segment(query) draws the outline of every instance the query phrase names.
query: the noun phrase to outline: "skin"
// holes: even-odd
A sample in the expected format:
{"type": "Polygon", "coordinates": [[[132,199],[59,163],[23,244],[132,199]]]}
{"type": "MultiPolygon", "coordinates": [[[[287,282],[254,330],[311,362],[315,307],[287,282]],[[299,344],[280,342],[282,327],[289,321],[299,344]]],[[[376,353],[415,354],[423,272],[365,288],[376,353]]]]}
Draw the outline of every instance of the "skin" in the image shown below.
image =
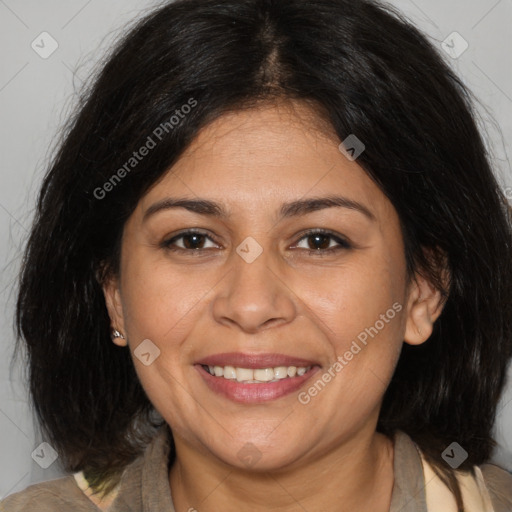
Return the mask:
{"type": "Polygon", "coordinates": [[[114,343],[134,350],[146,338],[159,348],[160,354],[148,367],[133,356],[136,372],[150,400],[172,428],[178,457],[170,472],[169,480],[176,511],[266,510],[319,512],[338,509],[341,501],[347,510],[389,511],[393,482],[393,442],[375,430],[382,399],[394,371],[403,342],[417,345],[426,341],[442,308],[440,293],[419,275],[408,281],[399,219],[392,204],[356,162],[348,160],[338,149],[339,141],[305,104],[288,101],[225,114],[202,130],[176,164],[146,193],[124,227],[119,275],[108,279],[103,288],[112,323],[127,339],[114,338],[114,343]],[[307,390],[349,347],[358,334],[374,324],[396,302],[404,307],[307,405],[299,403],[296,391],[273,401],[254,404],[238,404],[210,390],[193,365],[198,359],[221,352],[282,353],[320,362],[321,369],[300,391],[307,390]],[[277,213],[283,202],[335,194],[363,204],[373,215],[373,221],[355,209],[334,207],[280,220],[277,213]],[[158,211],[144,220],[144,214],[152,204],[169,197],[205,198],[222,204],[232,215],[224,219],[175,208],[158,211]],[[320,250],[340,246],[334,238],[303,237],[304,230],[324,228],[348,240],[352,246],[322,257],[320,250]],[[264,250],[251,264],[242,259],[235,249],[250,235],[264,250]],[[174,244],[185,252],[172,252],[161,243],[190,227],[207,231],[207,237],[177,239],[174,244]],[[251,467],[237,454],[249,441],[261,457],[251,467]]]}

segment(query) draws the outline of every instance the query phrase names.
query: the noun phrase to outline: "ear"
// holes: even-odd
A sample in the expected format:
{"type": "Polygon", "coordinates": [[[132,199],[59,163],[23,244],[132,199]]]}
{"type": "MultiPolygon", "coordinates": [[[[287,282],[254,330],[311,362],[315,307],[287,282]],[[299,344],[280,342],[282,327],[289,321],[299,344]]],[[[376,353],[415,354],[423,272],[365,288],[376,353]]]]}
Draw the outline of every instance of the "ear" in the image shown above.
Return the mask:
{"type": "Polygon", "coordinates": [[[127,346],[127,339],[124,322],[119,284],[119,280],[117,276],[109,276],[104,279],[102,286],[108,312],[111,322],[111,327],[119,331],[125,338],[125,339],[118,337],[113,337],[113,342],[119,346],[127,346]]]}
{"type": "MultiPolygon", "coordinates": [[[[443,295],[440,290],[435,288],[429,280],[419,273],[416,273],[409,286],[407,310],[406,327],[404,337],[405,342],[412,345],[419,345],[428,340],[432,333],[434,323],[440,315],[443,309],[444,305],[443,295]]],[[[443,286],[448,290],[449,282],[449,276],[447,272],[443,270],[442,275],[443,286]]]]}

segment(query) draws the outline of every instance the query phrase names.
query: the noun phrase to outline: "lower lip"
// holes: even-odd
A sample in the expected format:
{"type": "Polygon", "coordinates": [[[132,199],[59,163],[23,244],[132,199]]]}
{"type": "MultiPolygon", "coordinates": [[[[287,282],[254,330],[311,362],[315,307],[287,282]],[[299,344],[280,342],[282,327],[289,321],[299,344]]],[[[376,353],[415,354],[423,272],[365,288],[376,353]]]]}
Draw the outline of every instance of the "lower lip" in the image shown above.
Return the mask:
{"type": "Polygon", "coordinates": [[[200,375],[211,390],[230,399],[230,400],[241,403],[260,403],[275,400],[296,391],[302,387],[306,381],[319,371],[320,367],[316,366],[312,367],[308,372],[301,376],[290,377],[273,382],[263,383],[243,383],[233,379],[226,379],[222,377],[217,377],[212,375],[200,365],[195,365],[200,375]]]}

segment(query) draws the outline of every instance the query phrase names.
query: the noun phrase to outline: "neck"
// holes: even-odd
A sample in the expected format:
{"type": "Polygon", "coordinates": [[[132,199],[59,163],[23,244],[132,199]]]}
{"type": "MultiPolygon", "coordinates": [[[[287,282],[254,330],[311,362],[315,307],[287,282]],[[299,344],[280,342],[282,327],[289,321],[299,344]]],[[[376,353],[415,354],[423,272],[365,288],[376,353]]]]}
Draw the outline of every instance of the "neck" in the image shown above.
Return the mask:
{"type": "Polygon", "coordinates": [[[304,510],[315,512],[338,509],[343,502],[343,509],[355,511],[371,510],[375,512],[388,512],[390,506],[393,483],[393,442],[381,434],[374,432],[365,436],[359,435],[313,459],[298,461],[283,469],[261,472],[251,471],[230,466],[216,458],[199,453],[181,439],[175,437],[176,459],[170,471],[170,486],[176,512],[187,511],[213,512],[220,510],[227,512],[238,512],[242,510],[267,511],[271,509],[281,512],[304,510]]]}

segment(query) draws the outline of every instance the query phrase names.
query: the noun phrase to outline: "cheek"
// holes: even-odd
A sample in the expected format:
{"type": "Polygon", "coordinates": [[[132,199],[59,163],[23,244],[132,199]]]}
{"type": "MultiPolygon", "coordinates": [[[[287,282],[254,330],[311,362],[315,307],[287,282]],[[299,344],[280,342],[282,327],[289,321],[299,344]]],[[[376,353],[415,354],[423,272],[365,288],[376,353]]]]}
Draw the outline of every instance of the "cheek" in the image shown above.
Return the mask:
{"type": "Polygon", "coordinates": [[[375,309],[376,315],[368,315],[367,311],[357,320],[347,315],[339,321],[337,336],[330,339],[334,353],[331,364],[320,372],[299,397],[299,402],[320,411],[330,411],[330,423],[346,422],[355,431],[363,426],[369,417],[376,414],[391,379],[399,357],[402,344],[401,339],[401,315],[404,307],[398,302],[375,309]]]}
{"type": "Polygon", "coordinates": [[[331,269],[327,277],[315,281],[315,286],[308,280],[307,291],[308,304],[328,328],[325,333],[332,339],[337,351],[344,350],[351,341],[361,334],[360,338],[364,343],[365,333],[371,332],[375,336],[383,336],[392,339],[400,336],[403,305],[405,298],[403,291],[404,287],[403,271],[399,257],[393,265],[388,257],[384,257],[373,250],[360,258],[354,258],[351,263],[339,268],[331,269]]]}
{"type": "Polygon", "coordinates": [[[328,380],[334,391],[327,400],[333,400],[333,407],[338,399],[357,409],[375,407],[388,385],[399,357],[403,339],[405,306],[403,268],[399,253],[394,261],[391,257],[373,253],[364,259],[360,259],[351,266],[332,273],[331,278],[325,281],[315,295],[309,295],[311,308],[318,314],[331,347],[331,366],[324,371],[323,380],[328,380]]]}
{"type": "Polygon", "coordinates": [[[176,280],[176,273],[171,273],[160,267],[140,265],[134,273],[128,264],[125,274],[126,280],[123,290],[123,313],[133,361],[138,378],[152,404],[164,417],[168,417],[170,411],[186,410],[186,399],[190,396],[182,391],[188,377],[184,372],[183,360],[185,351],[183,347],[193,324],[193,308],[200,295],[190,287],[180,286],[180,279],[176,280]],[[139,356],[145,353],[151,354],[145,359],[139,356]]]}
{"type": "Polygon", "coordinates": [[[127,263],[122,284],[123,296],[123,313],[127,330],[134,341],[138,339],[153,338],[163,344],[171,343],[172,340],[181,339],[187,332],[196,310],[212,287],[208,280],[198,274],[170,267],[168,263],[141,257],[132,259],[127,263]]]}

